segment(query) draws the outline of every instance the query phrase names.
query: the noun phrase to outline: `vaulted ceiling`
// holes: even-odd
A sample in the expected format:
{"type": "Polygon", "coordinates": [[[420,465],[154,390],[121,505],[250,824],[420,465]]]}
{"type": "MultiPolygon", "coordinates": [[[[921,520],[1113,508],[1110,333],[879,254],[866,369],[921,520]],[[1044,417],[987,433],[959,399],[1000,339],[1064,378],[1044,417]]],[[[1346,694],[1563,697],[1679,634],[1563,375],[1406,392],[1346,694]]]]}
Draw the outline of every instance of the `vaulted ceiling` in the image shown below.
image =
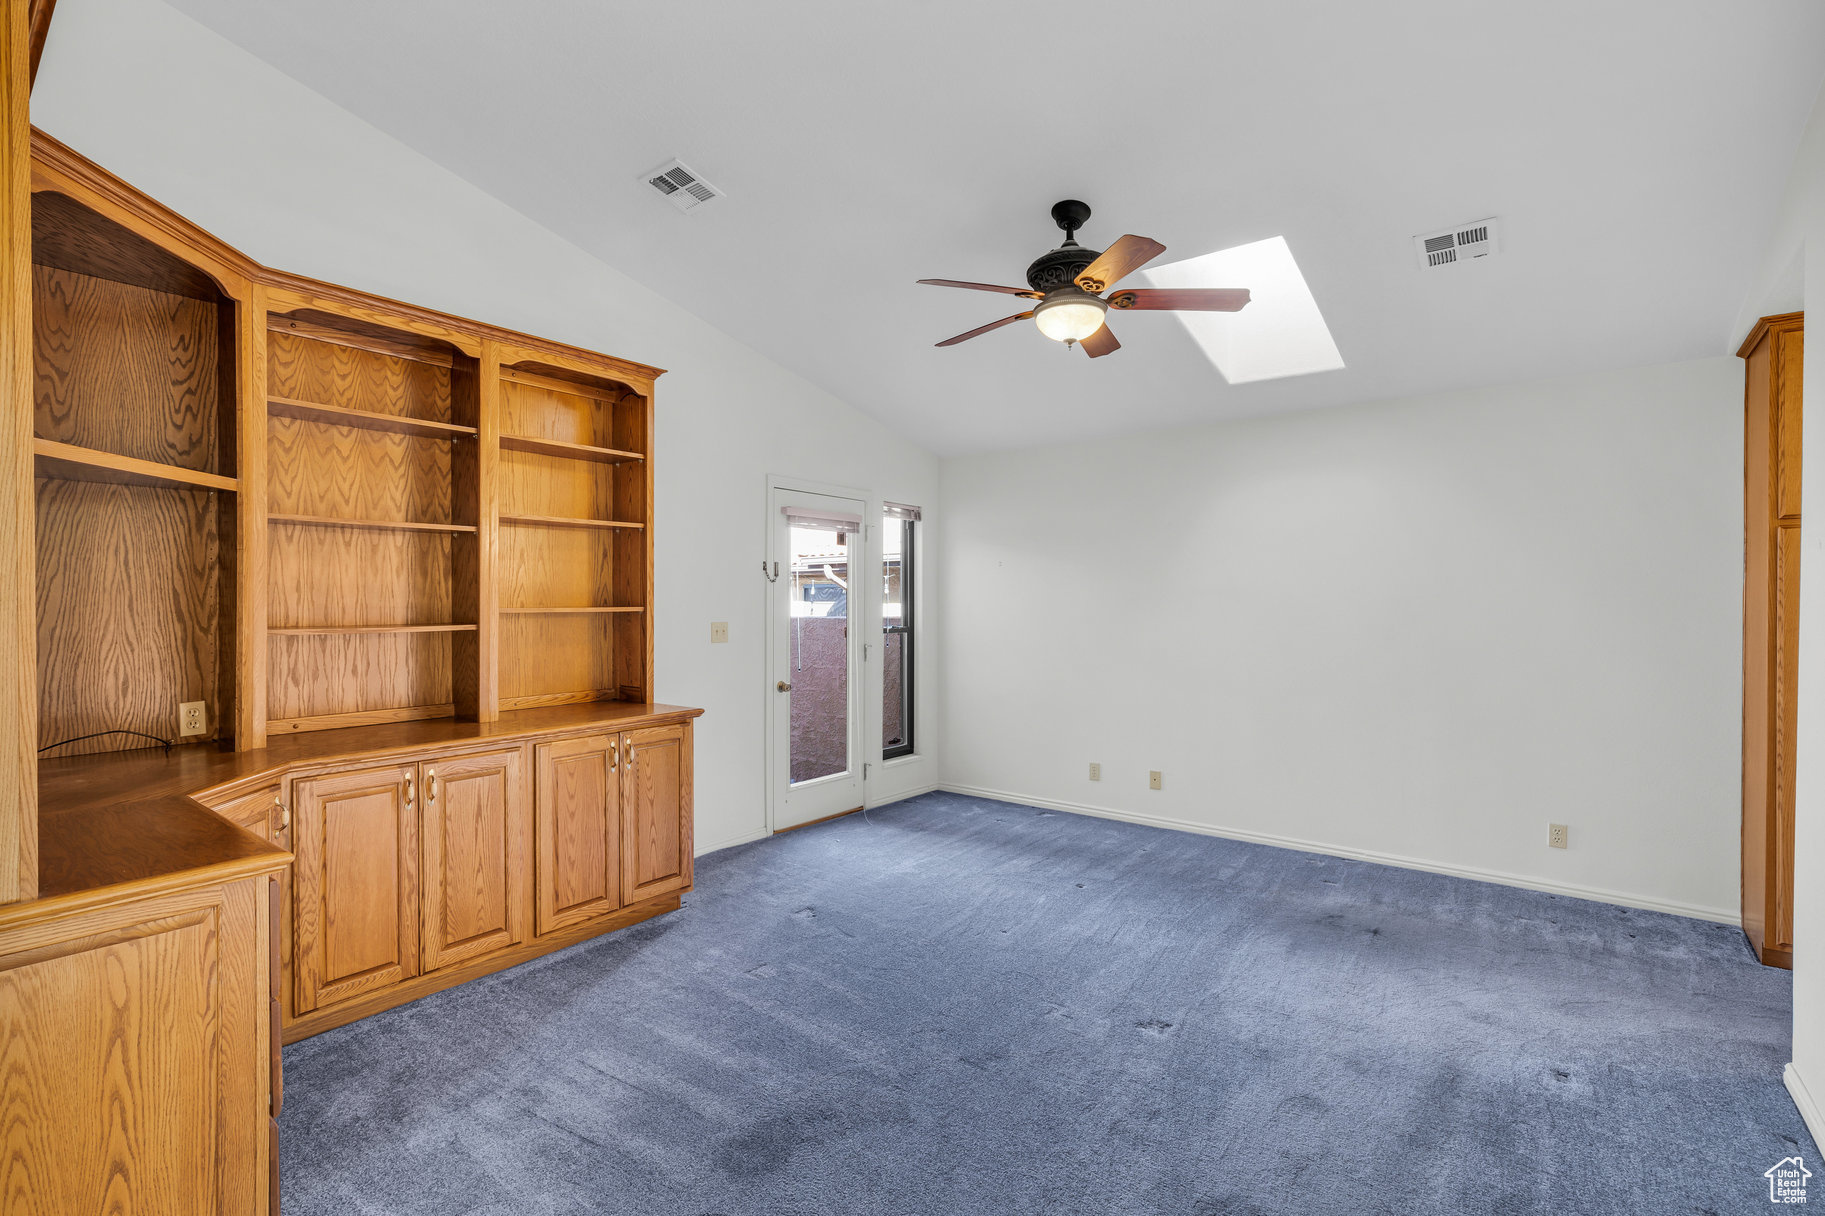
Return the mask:
{"type": "Polygon", "coordinates": [[[1467,5],[1458,0],[1185,0],[1175,3],[793,0],[766,3],[444,0],[173,0],[186,13],[698,315],[939,453],[980,450],[1724,353],[1825,63],[1825,7],[1812,0],[1555,0],[1467,5]],[[1022,323],[947,350],[932,343],[1020,308],[1012,298],[914,285],[923,276],[1021,284],[1024,265],[1059,240],[1047,208],[1068,196],[1096,210],[1080,241],[1097,248],[1130,231],[1160,239],[1170,261],[1277,235],[1287,238],[1348,366],[1308,377],[1229,386],[1170,315],[1120,315],[1121,352],[1093,362],[1022,323]],[[1417,269],[1412,234],[1492,215],[1503,222],[1502,255],[1449,273],[1417,269]],[[728,194],[689,216],[674,211],[638,175],[677,155],[728,194]]]}

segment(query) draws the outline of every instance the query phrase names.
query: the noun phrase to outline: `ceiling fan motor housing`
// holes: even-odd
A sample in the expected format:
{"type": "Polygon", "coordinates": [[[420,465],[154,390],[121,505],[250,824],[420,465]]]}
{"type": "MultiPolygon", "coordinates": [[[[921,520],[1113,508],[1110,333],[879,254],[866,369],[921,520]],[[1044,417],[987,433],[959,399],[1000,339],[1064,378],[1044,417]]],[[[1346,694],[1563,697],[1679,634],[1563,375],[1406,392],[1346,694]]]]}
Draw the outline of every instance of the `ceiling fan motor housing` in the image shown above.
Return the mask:
{"type": "Polygon", "coordinates": [[[1045,293],[1074,284],[1076,278],[1100,256],[1100,251],[1084,248],[1071,243],[1046,253],[1031,263],[1026,272],[1027,282],[1034,291],[1045,293]]]}

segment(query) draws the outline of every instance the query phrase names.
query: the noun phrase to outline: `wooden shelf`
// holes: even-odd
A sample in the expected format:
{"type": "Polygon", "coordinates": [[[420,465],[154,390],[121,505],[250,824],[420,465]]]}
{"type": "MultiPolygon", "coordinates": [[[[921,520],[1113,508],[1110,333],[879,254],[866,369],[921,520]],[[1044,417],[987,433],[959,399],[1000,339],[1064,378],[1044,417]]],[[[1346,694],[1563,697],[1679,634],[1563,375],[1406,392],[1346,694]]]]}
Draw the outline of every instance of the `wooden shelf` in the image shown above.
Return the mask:
{"type": "Polygon", "coordinates": [[[308,421],[423,437],[446,439],[477,435],[477,428],[454,424],[303,401],[291,398],[274,396],[268,399],[269,414],[308,421]]]}
{"type": "Polygon", "coordinates": [[[642,523],[559,516],[512,514],[502,514],[499,518],[501,523],[510,525],[590,529],[645,529],[642,523]]]}
{"type": "Polygon", "coordinates": [[[197,488],[236,492],[239,483],[233,478],[115,454],[36,437],[34,441],[35,475],[57,480],[100,482],[172,488],[197,488]]]}
{"type": "Polygon", "coordinates": [[[565,607],[505,608],[500,610],[503,615],[566,615],[591,614],[642,613],[645,609],[639,606],[563,606],[565,607]]]}
{"type": "Polygon", "coordinates": [[[429,624],[425,625],[380,625],[301,627],[268,627],[268,636],[342,635],[379,633],[448,633],[477,631],[477,626],[473,624],[429,624]]]}
{"type": "Polygon", "coordinates": [[[501,449],[571,459],[611,464],[644,461],[644,456],[640,453],[534,437],[502,434],[499,441],[501,449]]]}
{"type": "Polygon", "coordinates": [[[477,526],[408,521],[353,519],[323,516],[272,513],[267,516],[270,523],[304,526],[445,533],[476,533],[477,526]]]}

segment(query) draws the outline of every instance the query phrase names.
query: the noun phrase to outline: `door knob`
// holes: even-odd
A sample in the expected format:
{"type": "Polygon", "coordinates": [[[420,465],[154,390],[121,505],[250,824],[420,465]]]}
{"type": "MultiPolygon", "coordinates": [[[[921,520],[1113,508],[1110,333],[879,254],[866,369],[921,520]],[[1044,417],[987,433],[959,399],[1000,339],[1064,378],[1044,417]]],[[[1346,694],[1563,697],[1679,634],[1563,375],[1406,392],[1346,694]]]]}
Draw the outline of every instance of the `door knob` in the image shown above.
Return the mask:
{"type": "Polygon", "coordinates": [[[791,686],[789,682],[781,680],[776,683],[777,690],[782,693],[791,691],[791,686]]]}

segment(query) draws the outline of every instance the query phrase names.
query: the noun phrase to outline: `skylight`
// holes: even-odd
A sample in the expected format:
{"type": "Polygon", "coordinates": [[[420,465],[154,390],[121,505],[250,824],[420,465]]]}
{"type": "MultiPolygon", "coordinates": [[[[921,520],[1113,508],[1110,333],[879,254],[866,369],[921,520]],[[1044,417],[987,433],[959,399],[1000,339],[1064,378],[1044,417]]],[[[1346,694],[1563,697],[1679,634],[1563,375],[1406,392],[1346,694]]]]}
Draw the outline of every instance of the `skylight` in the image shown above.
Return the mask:
{"type": "Polygon", "coordinates": [[[1175,314],[1229,384],[1239,384],[1339,369],[1346,366],[1284,237],[1275,237],[1148,269],[1140,273],[1149,286],[1161,288],[1247,287],[1251,293],[1250,303],[1238,313],[1179,312],[1175,314]]]}

